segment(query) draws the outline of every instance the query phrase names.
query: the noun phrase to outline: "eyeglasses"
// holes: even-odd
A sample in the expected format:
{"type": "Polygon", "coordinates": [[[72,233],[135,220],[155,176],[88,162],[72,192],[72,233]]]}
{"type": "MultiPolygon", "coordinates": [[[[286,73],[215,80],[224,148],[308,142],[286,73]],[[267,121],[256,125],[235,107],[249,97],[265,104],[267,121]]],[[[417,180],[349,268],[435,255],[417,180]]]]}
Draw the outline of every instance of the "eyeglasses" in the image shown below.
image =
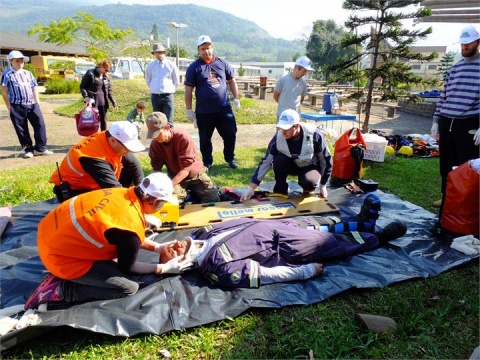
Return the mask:
{"type": "Polygon", "coordinates": [[[164,205],[167,201],[153,197],[149,196],[148,195],[145,199],[145,203],[152,206],[154,209],[154,211],[157,211],[164,206],[164,205]]]}

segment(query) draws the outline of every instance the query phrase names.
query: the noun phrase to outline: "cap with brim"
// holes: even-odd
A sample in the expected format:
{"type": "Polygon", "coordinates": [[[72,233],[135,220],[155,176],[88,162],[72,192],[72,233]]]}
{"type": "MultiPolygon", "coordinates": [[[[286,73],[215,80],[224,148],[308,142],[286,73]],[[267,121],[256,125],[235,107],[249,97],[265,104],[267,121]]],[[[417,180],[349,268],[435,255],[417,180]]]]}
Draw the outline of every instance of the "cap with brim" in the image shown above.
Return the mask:
{"type": "Polygon", "coordinates": [[[311,60],[307,57],[305,56],[301,56],[294,64],[302,67],[309,71],[313,71],[314,69],[312,66],[311,60]]]}
{"type": "Polygon", "coordinates": [[[298,112],[295,112],[297,111],[291,109],[287,109],[282,112],[276,125],[276,127],[284,130],[288,130],[292,127],[300,122],[300,118],[298,112]]]}
{"type": "Polygon", "coordinates": [[[144,178],[139,186],[142,191],[146,195],[162,200],[174,203],[177,203],[177,199],[173,195],[173,185],[171,180],[165,173],[157,172],[151,174],[144,178]]]}
{"type": "Polygon", "coordinates": [[[199,46],[205,43],[212,43],[212,42],[211,38],[207,35],[202,35],[198,38],[197,42],[197,46],[199,46]]]}
{"type": "Polygon", "coordinates": [[[137,128],[134,124],[127,121],[118,121],[111,124],[108,130],[111,136],[112,136],[119,141],[129,150],[133,152],[139,152],[145,150],[145,146],[138,140],[138,133],[137,128]]]}
{"type": "Polygon", "coordinates": [[[158,44],[153,44],[151,54],[154,54],[156,52],[166,52],[166,50],[164,46],[162,45],[164,44],[160,44],[156,43],[158,44]]]}
{"type": "Polygon", "coordinates": [[[166,125],[168,125],[168,121],[165,114],[161,112],[153,112],[148,116],[146,120],[147,132],[146,138],[149,139],[155,138],[158,136],[161,129],[165,128],[166,125]]]}
{"type": "Polygon", "coordinates": [[[470,25],[465,28],[461,31],[461,33],[459,41],[460,44],[469,44],[479,39],[480,39],[480,35],[474,26],[470,25]]]}
{"type": "Polygon", "coordinates": [[[31,59],[27,56],[24,56],[20,51],[14,50],[10,52],[8,56],[9,61],[16,59],[23,58],[25,62],[27,62],[31,59]]]}

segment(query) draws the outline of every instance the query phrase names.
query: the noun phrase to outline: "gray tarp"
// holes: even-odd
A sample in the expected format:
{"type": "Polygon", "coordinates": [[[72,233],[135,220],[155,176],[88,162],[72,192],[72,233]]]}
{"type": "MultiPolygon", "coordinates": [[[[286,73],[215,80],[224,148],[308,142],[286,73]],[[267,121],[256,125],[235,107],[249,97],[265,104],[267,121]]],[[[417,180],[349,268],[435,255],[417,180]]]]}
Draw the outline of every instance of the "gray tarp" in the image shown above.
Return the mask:
{"type": "MultiPolygon", "coordinates": [[[[435,276],[444,271],[468,262],[478,256],[468,256],[450,248],[450,242],[434,238],[429,232],[435,220],[435,216],[422,208],[401,200],[395,196],[377,191],[382,203],[381,216],[376,225],[383,226],[396,219],[406,222],[409,229],[406,235],[385,247],[340,261],[327,264],[324,274],[318,278],[300,282],[268,285],[257,289],[222,290],[211,286],[204,279],[192,272],[178,276],[156,278],[154,283],[139,291],[135,296],[121,299],[90,302],[62,310],[54,310],[40,313],[41,324],[10,332],[0,338],[1,350],[7,349],[54,327],[67,325],[75,328],[118,336],[131,336],[142,333],[161,334],[172,330],[192,327],[231,317],[235,317],[251,307],[277,308],[289,305],[309,304],[321,301],[350,288],[380,287],[409,279],[435,276]]],[[[57,204],[52,201],[21,205],[13,209],[12,222],[2,237],[0,258],[1,272],[1,309],[23,303],[45,276],[45,269],[39,259],[36,244],[37,223],[57,204]]],[[[358,212],[365,195],[352,195],[343,188],[329,189],[329,200],[341,208],[341,216],[349,216],[358,212]]],[[[160,242],[180,238],[189,234],[191,229],[158,233],[156,240],[160,242]]],[[[142,250],[141,257],[143,261],[157,261],[155,255],[142,250]]],[[[263,190],[271,190],[267,185],[263,190]]]]}

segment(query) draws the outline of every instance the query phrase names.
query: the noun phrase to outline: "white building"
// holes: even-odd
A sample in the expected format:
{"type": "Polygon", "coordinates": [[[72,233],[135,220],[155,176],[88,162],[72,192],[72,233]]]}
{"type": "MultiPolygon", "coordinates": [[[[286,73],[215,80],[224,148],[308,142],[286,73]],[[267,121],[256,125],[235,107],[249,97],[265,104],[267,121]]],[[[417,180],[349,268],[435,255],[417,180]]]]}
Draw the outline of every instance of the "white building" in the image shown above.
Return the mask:
{"type": "Polygon", "coordinates": [[[429,61],[423,61],[411,59],[407,63],[412,66],[412,70],[415,75],[420,76],[427,79],[436,78],[440,78],[439,71],[440,64],[442,59],[446,54],[447,46],[412,46],[411,48],[412,52],[419,53],[423,55],[427,55],[433,52],[437,52],[438,56],[436,59],[429,61]]]}
{"type": "Polygon", "coordinates": [[[241,66],[252,66],[260,68],[260,76],[265,76],[271,79],[277,79],[290,72],[293,71],[294,66],[295,62],[243,62],[241,66]]]}

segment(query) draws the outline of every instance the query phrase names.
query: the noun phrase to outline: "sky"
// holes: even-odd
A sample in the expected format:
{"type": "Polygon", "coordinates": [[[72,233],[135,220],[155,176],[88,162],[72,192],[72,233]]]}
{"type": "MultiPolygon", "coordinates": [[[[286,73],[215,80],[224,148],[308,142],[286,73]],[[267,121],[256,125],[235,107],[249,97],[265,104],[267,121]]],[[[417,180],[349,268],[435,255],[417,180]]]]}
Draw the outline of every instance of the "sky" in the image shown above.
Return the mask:
{"type": "MultiPolygon", "coordinates": [[[[268,32],[271,36],[291,40],[304,38],[310,34],[313,22],[317,20],[325,20],[332,19],[341,26],[351,12],[342,9],[343,0],[304,0],[299,2],[288,0],[119,0],[114,3],[152,5],[179,4],[193,4],[223,11],[244,19],[250,20],[268,32]]],[[[423,23],[413,26],[410,20],[404,27],[415,29],[424,29],[432,26],[433,32],[424,40],[420,40],[414,45],[421,46],[447,46],[447,51],[460,52],[460,46],[457,42],[461,29],[470,24],[430,23],[423,23]]],[[[176,19],[168,19],[166,14],[162,16],[167,21],[176,21],[176,19]]]]}

